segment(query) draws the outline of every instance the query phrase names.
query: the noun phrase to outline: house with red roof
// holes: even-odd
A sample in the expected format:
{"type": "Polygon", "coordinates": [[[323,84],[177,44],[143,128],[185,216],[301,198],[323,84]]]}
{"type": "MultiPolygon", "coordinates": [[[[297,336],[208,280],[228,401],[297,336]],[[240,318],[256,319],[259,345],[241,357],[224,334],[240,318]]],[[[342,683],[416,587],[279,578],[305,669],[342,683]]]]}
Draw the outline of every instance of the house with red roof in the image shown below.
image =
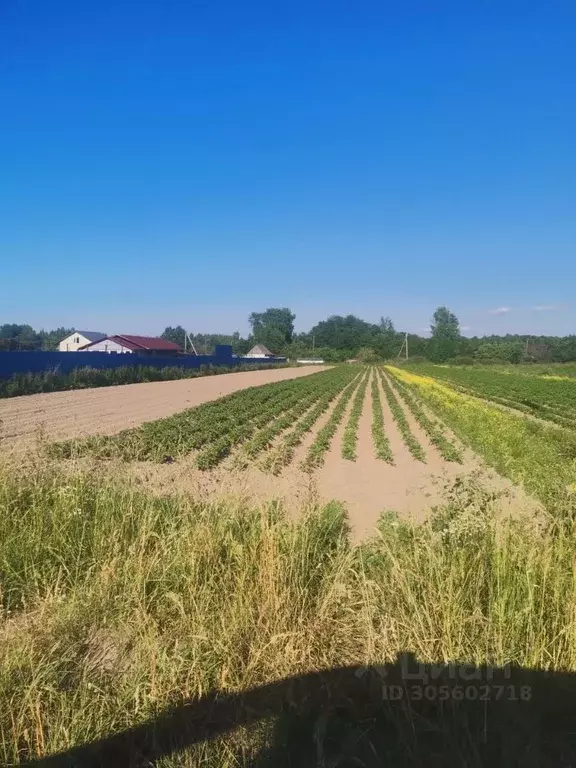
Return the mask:
{"type": "Polygon", "coordinates": [[[160,338],[131,335],[119,335],[109,336],[84,346],[78,351],[99,352],[106,352],[112,354],[132,354],[150,356],[175,356],[183,352],[177,344],[160,338]]]}

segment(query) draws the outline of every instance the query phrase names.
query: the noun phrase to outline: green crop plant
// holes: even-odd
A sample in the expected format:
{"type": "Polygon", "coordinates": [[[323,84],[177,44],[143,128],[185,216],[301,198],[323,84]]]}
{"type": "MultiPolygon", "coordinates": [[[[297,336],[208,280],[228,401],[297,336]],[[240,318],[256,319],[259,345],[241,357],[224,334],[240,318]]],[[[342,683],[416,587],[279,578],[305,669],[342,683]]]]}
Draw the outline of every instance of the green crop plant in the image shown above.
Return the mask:
{"type": "Polygon", "coordinates": [[[421,445],[412,433],[410,426],[403,410],[387,380],[379,368],[381,382],[386,398],[394,419],[402,436],[404,442],[409,451],[415,459],[425,463],[426,459],[425,453],[421,445]]]}
{"type": "Polygon", "coordinates": [[[342,457],[354,461],[356,458],[356,447],[358,436],[358,428],[366,393],[368,379],[373,373],[371,371],[362,381],[355,394],[352,402],[352,406],[346,426],[343,434],[341,452],[342,457]]]}

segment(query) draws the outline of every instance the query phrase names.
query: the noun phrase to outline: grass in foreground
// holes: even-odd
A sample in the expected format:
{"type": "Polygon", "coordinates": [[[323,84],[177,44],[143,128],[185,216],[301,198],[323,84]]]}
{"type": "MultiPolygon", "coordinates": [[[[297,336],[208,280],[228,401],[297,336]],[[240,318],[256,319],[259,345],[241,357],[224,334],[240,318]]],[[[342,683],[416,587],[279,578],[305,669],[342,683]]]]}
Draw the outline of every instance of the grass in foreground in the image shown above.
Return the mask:
{"type": "MultiPolygon", "coordinates": [[[[303,510],[300,522],[290,522],[275,504],[253,509],[242,502],[198,503],[187,497],[157,499],[129,488],[107,484],[94,474],[59,474],[42,467],[22,475],[0,473],[0,568],[2,613],[0,617],[0,762],[6,764],[48,754],[137,724],[166,707],[213,691],[235,691],[313,670],[392,661],[398,652],[409,650],[428,663],[455,660],[500,664],[509,661],[531,668],[576,670],[576,581],[573,568],[576,538],[562,526],[539,531],[527,522],[494,522],[494,501],[477,489],[456,486],[447,504],[425,525],[402,524],[393,514],[383,515],[376,537],[357,547],[349,543],[345,513],[337,504],[303,510]]],[[[162,766],[247,766],[256,752],[272,738],[272,722],[196,747],[162,762],[162,766]]],[[[369,723],[353,733],[336,711],[301,723],[296,742],[302,748],[307,739],[328,764],[337,765],[356,737],[372,739],[369,723]]],[[[456,765],[479,765],[477,750],[456,709],[446,707],[434,737],[437,751],[444,745],[456,765]]],[[[418,723],[405,723],[399,707],[390,716],[395,724],[387,750],[418,753],[418,723]]],[[[518,740],[517,762],[509,759],[496,764],[538,765],[537,734],[520,737],[517,713],[505,733],[518,740]]],[[[275,728],[278,747],[292,743],[288,725],[275,728]]]]}

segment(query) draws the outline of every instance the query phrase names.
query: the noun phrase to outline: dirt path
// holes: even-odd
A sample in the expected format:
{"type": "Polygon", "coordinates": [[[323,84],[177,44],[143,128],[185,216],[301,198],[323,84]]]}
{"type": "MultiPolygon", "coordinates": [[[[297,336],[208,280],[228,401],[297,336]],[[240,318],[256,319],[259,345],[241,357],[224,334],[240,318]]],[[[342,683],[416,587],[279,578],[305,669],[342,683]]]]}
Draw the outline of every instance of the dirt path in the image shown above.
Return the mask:
{"type": "Polygon", "coordinates": [[[41,433],[48,439],[64,439],[99,434],[109,434],[172,414],[245,388],[305,376],[326,369],[325,365],[305,367],[242,372],[165,382],[156,382],[32,395],[0,400],[0,444],[3,448],[29,444],[41,433]]]}

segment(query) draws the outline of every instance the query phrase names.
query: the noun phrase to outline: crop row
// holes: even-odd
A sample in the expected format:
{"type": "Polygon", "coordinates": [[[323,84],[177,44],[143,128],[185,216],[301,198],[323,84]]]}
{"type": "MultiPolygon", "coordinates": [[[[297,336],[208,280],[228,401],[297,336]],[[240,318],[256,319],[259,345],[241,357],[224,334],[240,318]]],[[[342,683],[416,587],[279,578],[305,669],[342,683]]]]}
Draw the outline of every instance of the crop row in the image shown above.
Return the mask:
{"type": "Polygon", "coordinates": [[[371,431],[376,458],[383,460],[394,465],[394,460],[393,455],[389,441],[385,433],[384,427],[382,403],[378,382],[378,378],[375,374],[372,378],[371,390],[372,388],[372,424],[371,431]]]}
{"type": "Polygon", "coordinates": [[[54,444],[51,449],[52,454],[62,457],[89,454],[102,458],[118,458],[126,460],[144,460],[161,461],[187,454],[194,450],[199,450],[197,461],[202,468],[212,466],[229,453],[231,448],[251,438],[257,430],[281,417],[303,400],[311,402],[333,386],[342,387],[356,375],[356,369],[339,368],[296,379],[246,389],[177,414],[171,417],[154,421],[109,437],[99,437],[54,444]]]}
{"type": "Polygon", "coordinates": [[[410,389],[416,391],[429,408],[464,442],[484,458],[488,464],[501,474],[522,485],[556,515],[566,515],[566,520],[572,520],[576,514],[576,435],[573,431],[559,429],[525,417],[519,413],[503,410],[477,398],[459,392],[434,378],[417,374],[405,369],[388,369],[410,389]]]}
{"type": "Polygon", "coordinates": [[[396,396],[382,370],[378,369],[386,398],[394,419],[402,436],[404,443],[414,458],[425,463],[426,459],[424,451],[422,447],[411,431],[409,424],[402,408],[396,397],[396,396]]]}
{"type": "Polygon", "coordinates": [[[576,428],[576,383],[573,379],[561,378],[556,379],[533,376],[508,371],[503,372],[493,369],[451,367],[430,365],[423,365],[413,372],[435,378],[461,388],[464,393],[471,394],[572,428],[576,428]]]}
{"type": "Polygon", "coordinates": [[[509,408],[522,412],[530,416],[533,416],[556,424],[565,428],[572,429],[576,428],[576,422],[574,416],[567,416],[557,412],[553,406],[541,404],[537,406],[528,404],[524,402],[518,402],[509,398],[496,395],[489,394],[481,390],[450,382],[450,385],[460,392],[509,408]]]}
{"type": "MultiPolygon", "coordinates": [[[[323,388],[315,387],[306,396],[297,398],[293,406],[280,412],[279,417],[275,419],[264,428],[259,430],[243,447],[242,454],[237,461],[241,464],[250,462],[260,453],[270,447],[276,437],[290,428],[301,423],[301,418],[315,412],[319,415],[337,393],[341,391],[343,383],[347,381],[349,377],[332,376],[328,385],[323,388]],[[318,410],[318,405],[322,405],[322,410],[318,410]]],[[[318,417],[317,415],[308,429],[312,427],[318,417]]]]}
{"type": "Polygon", "coordinates": [[[325,455],[329,448],[339,425],[343,418],[348,403],[356,390],[367,377],[368,371],[363,376],[361,382],[357,386],[355,381],[344,390],[333,411],[326,424],[320,429],[308,451],[306,456],[301,465],[304,470],[310,472],[324,463],[325,455]]]}
{"type": "MultiPolygon", "coordinates": [[[[333,399],[342,391],[341,386],[337,385],[326,391],[315,405],[309,410],[304,415],[282,439],[276,449],[269,452],[262,463],[263,468],[276,474],[292,461],[296,448],[300,445],[305,436],[328,408],[333,399]]],[[[353,387],[358,378],[359,373],[347,387],[353,387]]]]}
{"type": "Polygon", "coordinates": [[[427,414],[413,391],[408,388],[402,381],[394,376],[392,385],[398,393],[418,423],[427,434],[432,444],[436,447],[443,458],[448,461],[462,463],[462,453],[443,433],[443,427],[441,423],[430,418],[427,414]]]}
{"type": "Polygon", "coordinates": [[[358,436],[358,428],[364,402],[368,380],[368,376],[365,376],[357,390],[354,397],[350,414],[344,432],[342,441],[341,454],[343,458],[354,461],[356,458],[356,447],[358,436]]]}

